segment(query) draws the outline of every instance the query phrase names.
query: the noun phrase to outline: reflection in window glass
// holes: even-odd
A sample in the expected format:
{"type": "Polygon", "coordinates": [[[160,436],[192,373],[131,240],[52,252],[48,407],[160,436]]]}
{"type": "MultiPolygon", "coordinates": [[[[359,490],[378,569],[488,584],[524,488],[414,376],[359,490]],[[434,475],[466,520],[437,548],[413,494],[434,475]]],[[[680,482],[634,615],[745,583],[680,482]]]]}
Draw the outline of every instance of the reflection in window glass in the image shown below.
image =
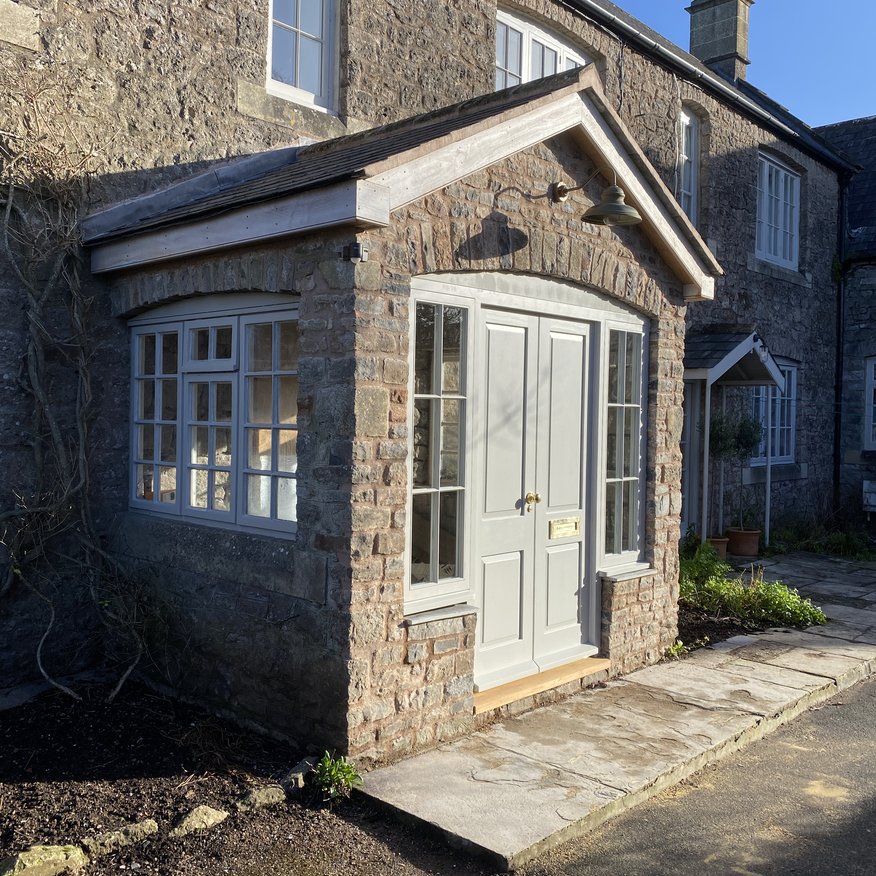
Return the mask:
{"type": "Polygon", "coordinates": [[[413,424],[412,435],[412,527],[411,584],[426,584],[461,577],[460,549],[465,489],[463,462],[466,402],[467,310],[460,307],[420,302],[416,305],[415,320],[413,424]]]}

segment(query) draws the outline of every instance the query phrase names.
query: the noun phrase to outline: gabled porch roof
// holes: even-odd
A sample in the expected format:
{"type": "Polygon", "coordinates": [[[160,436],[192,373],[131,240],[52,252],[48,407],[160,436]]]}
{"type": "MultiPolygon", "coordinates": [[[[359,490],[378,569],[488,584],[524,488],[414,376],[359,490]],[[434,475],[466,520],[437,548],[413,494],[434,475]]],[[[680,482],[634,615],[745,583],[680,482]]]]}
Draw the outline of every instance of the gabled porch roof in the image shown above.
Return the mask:
{"type": "Polygon", "coordinates": [[[727,328],[716,330],[695,330],[688,333],[685,341],[684,372],[685,380],[704,380],[710,385],[763,385],[774,384],[780,391],[784,389],[784,380],[781,370],[765,344],[755,331],[744,328],[727,328]]]}
{"type": "Polygon", "coordinates": [[[569,132],[607,180],[615,178],[644,219],[641,228],[680,280],[687,300],[712,299],[715,278],[724,272],[613,108],[606,102],[594,67],[562,73],[386,126],[313,145],[244,158],[148,196],[143,196],[83,219],[83,240],[92,247],[92,270],[97,274],[344,225],[363,228],[387,226],[394,210],[550,138],[569,132]]]}

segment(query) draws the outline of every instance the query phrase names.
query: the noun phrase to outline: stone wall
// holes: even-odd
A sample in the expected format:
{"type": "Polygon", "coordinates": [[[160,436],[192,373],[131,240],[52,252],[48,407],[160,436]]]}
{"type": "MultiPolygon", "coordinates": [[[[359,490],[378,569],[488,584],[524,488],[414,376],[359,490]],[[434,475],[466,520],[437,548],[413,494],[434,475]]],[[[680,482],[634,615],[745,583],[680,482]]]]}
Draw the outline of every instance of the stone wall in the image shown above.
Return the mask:
{"type": "Polygon", "coordinates": [[[841,472],[840,482],[842,506],[852,519],[860,519],[862,504],[862,480],[876,480],[876,451],[863,449],[865,392],[864,359],[876,356],[876,265],[865,261],[852,265],[845,276],[844,372],[842,405],[841,472]]]}

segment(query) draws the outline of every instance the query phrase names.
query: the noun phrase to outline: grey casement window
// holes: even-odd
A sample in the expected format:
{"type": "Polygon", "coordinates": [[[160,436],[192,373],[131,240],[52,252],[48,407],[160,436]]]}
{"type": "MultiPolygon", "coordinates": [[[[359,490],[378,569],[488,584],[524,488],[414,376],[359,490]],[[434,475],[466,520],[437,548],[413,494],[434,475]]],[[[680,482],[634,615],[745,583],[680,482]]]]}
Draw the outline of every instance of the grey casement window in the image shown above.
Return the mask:
{"type": "Polygon", "coordinates": [[[496,88],[501,89],[554,74],[558,72],[586,65],[589,61],[585,53],[570,45],[566,41],[532,22],[503,10],[498,10],[496,32],[496,88]]]}
{"type": "Polygon", "coordinates": [[[132,453],[131,506],[140,510],[176,515],[193,521],[282,532],[294,530],[297,518],[297,467],[298,329],[294,311],[280,311],[171,320],[134,326],[132,333],[132,453]]]}
{"type": "Polygon", "coordinates": [[[329,110],[334,109],[334,99],[336,56],[335,40],[337,0],[270,0],[270,32],[268,41],[267,78],[268,90],[294,101],[329,110]]]}
{"type": "Polygon", "coordinates": [[[762,154],[758,157],[756,257],[793,270],[797,270],[799,258],[800,176],[777,160],[762,154]]]}
{"type": "Polygon", "coordinates": [[[699,163],[699,122],[695,115],[688,112],[683,112],[680,117],[680,148],[679,165],[680,181],[679,195],[682,208],[692,223],[696,224],[698,207],[699,163]]]}
{"type": "Polygon", "coordinates": [[[419,585],[425,585],[462,577],[462,537],[466,495],[465,443],[467,407],[467,372],[468,309],[438,303],[418,302],[416,306],[414,360],[413,425],[410,583],[413,591],[419,585]]]}
{"type": "Polygon", "coordinates": [[[758,386],[752,389],[752,415],[764,428],[757,454],[751,460],[751,465],[766,465],[767,398],[772,398],[772,409],[770,439],[771,464],[793,463],[795,458],[796,407],[797,403],[797,367],[790,365],[779,365],[785,382],[784,390],[780,393],[773,387],[758,386]]]}
{"type": "Polygon", "coordinates": [[[611,330],[609,334],[607,407],[606,414],[605,529],[605,554],[611,556],[639,551],[642,433],[642,336],[634,333],[611,330]]]}

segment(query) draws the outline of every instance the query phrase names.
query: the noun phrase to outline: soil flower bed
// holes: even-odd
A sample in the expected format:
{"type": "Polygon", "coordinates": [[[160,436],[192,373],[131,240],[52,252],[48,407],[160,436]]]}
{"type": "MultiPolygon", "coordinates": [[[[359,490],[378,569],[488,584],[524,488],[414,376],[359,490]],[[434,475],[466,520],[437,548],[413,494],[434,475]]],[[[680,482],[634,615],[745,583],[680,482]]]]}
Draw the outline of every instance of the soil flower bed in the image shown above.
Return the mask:
{"type": "Polygon", "coordinates": [[[207,873],[246,876],[333,876],[343,874],[400,874],[455,873],[486,876],[480,865],[393,823],[361,801],[349,801],[331,810],[292,799],[258,811],[238,812],[234,806],[255,786],[273,784],[299,761],[301,753],[284,744],[241,732],[197,710],[130,683],[112,705],[105,704],[106,687],[87,688],[80,703],[59,692],[50,692],[17,708],[0,712],[0,860],[34,845],[71,843],[151,817],[159,824],[158,833],[97,859],[85,870],[86,876],[130,873],[193,876],[207,873]],[[179,838],[169,836],[173,825],[181,816],[202,805],[232,813],[215,828],[179,838]]]}

